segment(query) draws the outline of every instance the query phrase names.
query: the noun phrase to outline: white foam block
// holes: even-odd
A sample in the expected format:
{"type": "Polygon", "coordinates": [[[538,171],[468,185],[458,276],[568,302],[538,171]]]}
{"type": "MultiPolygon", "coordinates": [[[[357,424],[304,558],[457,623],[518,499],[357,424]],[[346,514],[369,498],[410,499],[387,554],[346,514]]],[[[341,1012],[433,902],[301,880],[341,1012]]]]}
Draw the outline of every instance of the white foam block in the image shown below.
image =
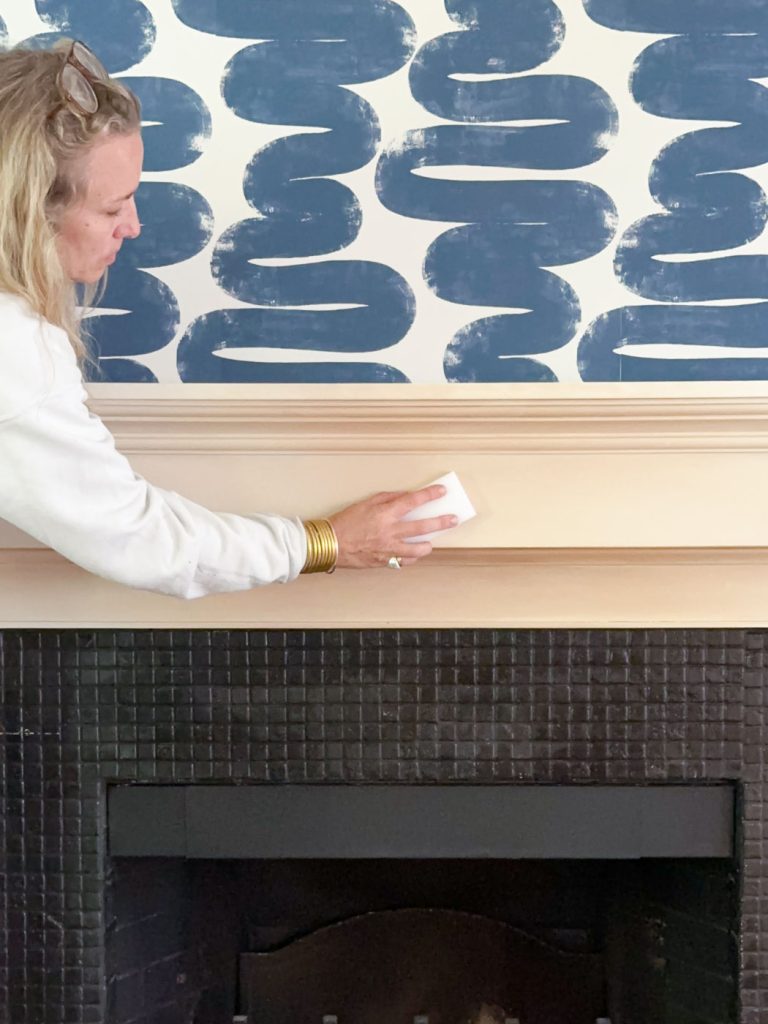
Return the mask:
{"type": "MultiPolygon", "coordinates": [[[[423,486],[442,485],[447,489],[444,496],[420,506],[403,517],[407,521],[416,521],[442,515],[455,515],[458,519],[458,526],[477,515],[476,511],[455,472],[450,472],[423,486]]],[[[406,538],[410,542],[415,542],[434,539],[443,536],[447,531],[436,531],[431,533],[421,534],[406,538]]]]}

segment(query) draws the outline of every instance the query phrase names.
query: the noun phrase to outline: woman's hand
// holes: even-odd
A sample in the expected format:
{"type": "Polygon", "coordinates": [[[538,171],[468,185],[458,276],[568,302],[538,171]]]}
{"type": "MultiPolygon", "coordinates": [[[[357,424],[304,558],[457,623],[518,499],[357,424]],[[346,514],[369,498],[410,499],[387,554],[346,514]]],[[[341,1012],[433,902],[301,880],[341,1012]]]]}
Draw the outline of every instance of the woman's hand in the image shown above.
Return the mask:
{"type": "Polygon", "coordinates": [[[329,517],[337,536],[339,547],[337,566],[341,568],[368,568],[385,566],[393,556],[399,558],[403,566],[411,565],[431,552],[432,544],[428,541],[409,543],[407,538],[450,528],[457,525],[457,517],[449,515],[403,522],[403,516],[422,505],[445,495],[445,488],[440,485],[434,485],[412,492],[380,493],[363,501],[356,503],[329,517]]]}

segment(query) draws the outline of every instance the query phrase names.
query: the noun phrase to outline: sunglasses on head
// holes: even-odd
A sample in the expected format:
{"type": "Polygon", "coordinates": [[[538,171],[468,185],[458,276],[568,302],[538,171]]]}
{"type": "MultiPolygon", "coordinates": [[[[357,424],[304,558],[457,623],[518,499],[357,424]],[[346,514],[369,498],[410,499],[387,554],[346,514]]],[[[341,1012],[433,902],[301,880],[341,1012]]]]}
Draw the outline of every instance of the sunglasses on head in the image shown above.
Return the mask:
{"type": "Polygon", "coordinates": [[[71,45],[68,55],[57,78],[57,84],[64,102],[81,114],[92,114],[97,111],[99,104],[98,98],[93,88],[93,82],[109,82],[109,74],[94,53],[82,41],[74,41],[71,45]]]}

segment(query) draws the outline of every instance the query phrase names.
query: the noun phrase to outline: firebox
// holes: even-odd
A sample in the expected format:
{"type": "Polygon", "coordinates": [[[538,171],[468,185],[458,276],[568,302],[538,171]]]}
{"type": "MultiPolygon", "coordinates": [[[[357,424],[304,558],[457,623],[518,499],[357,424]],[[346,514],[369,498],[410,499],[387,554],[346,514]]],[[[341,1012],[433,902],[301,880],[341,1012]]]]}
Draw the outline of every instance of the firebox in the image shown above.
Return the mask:
{"type": "Polygon", "coordinates": [[[114,868],[108,948],[115,1024],[143,1020],[157,997],[184,1000],[189,977],[197,1004],[189,1020],[228,1024],[236,1016],[249,1024],[317,1024],[321,1022],[459,1024],[515,1020],[525,1024],[592,1024],[599,1020],[642,1022],[671,1020],[669,982],[708,964],[709,991],[695,996],[712,1020],[732,1021],[735,1001],[736,924],[733,848],[734,793],[730,786],[449,785],[111,787],[108,826],[114,868]]]}
{"type": "Polygon", "coordinates": [[[5,849],[3,871],[0,1019],[13,1024],[231,1024],[331,1024],[452,1024],[453,1020],[641,1024],[764,1024],[768,1019],[768,981],[763,960],[764,702],[766,632],[757,630],[136,631],[8,631],[1,634],[5,849]]]}

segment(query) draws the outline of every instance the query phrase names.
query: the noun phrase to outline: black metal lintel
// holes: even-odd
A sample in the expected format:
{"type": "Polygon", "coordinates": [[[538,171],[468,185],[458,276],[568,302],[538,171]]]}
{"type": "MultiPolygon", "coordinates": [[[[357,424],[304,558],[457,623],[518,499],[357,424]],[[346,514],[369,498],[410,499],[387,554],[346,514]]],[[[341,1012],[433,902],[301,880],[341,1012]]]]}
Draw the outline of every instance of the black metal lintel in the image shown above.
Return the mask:
{"type": "Polygon", "coordinates": [[[109,850],[113,856],[175,856],[191,858],[424,858],[627,859],[673,857],[728,857],[733,855],[734,790],[731,785],[401,785],[258,785],[224,786],[200,784],[183,786],[139,785],[110,787],[108,799],[109,850]]]}

